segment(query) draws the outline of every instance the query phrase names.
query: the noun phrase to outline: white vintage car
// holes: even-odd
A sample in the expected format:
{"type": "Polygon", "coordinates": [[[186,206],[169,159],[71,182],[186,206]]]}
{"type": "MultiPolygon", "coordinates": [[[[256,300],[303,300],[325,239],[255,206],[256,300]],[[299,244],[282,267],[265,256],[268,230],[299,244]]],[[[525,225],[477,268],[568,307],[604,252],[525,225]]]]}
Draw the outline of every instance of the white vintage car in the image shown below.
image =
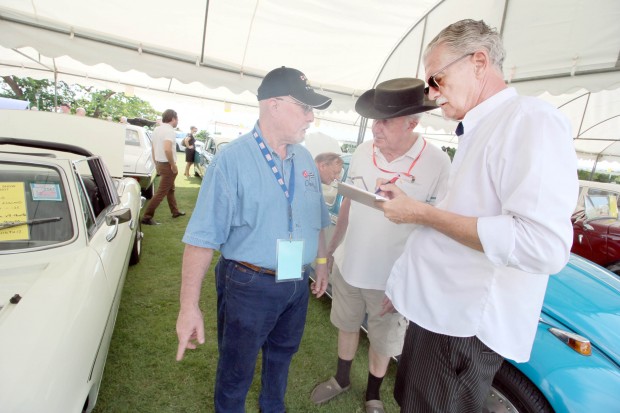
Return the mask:
{"type": "Polygon", "coordinates": [[[138,183],[133,179],[122,177],[122,160],[125,132],[123,125],[69,115],[42,112],[0,111],[0,412],[15,413],[75,413],[92,411],[96,402],[128,266],[140,260],[141,237],[139,212],[143,203],[138,183]]]}
{"type": "Polygon", "coordinates": [[[125,134],[124,160],[123,165],[123,176],[136,179],[140,184],[143,196],[147,199],[151,199],[154,193],[154,182],[156,175],[156,168],[152,158],[152,146],[150,132],[143,127],[127,124],[125,134]]]}

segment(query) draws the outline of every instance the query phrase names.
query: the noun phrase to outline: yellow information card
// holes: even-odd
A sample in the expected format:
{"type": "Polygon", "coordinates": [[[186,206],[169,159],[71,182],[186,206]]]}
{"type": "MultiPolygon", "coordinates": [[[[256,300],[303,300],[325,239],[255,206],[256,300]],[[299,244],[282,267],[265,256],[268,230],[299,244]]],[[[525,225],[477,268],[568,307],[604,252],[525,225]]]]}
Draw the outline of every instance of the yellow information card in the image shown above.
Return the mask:
{"type": "MultiPolygon", "coordinates": [[[[0,182],[0,225],[15,222],[27,222],[27,215],[25,187],[23,182],[0,182]]],[[[0,241],[23,240],[29,239],[29,234],[28,225],[20,225],[4,229],[0,229],[0,241]]]]}

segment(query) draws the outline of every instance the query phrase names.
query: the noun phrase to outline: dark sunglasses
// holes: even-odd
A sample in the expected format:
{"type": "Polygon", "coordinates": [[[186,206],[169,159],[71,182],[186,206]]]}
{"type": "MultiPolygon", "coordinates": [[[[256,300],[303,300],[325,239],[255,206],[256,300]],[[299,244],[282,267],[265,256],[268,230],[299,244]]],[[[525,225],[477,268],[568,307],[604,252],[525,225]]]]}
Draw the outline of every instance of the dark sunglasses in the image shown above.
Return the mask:
{"type": "Polygon", "coordinates": [[[429,86],[425,87],[424,92],[425,96],[429,94],[429,87],[434,87],[432,88],[438,89],[440,85],[435,78],[439,74],[455,63],[465,58],[466,57],[471,56],[475,53],[468,53],[457,58],[453,60],[449,63],[434,73],[428,78],[427,82],[429,86]]]}

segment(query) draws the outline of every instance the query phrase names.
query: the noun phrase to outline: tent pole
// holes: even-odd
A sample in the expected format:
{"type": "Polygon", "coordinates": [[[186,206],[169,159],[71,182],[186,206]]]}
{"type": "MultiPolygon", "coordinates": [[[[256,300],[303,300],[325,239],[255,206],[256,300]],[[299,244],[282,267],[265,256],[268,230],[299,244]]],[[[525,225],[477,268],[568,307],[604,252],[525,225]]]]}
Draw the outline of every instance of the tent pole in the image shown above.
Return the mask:
{"type": "Polygon", "coordinates": [[[57,81],[58,73],[57,68],[55,63],[55,59],[53,59],[54,69],[54,110],[57,110],[58,106],[57,102],[58,88],[57,81]]]}
{"type": "Polygon", "coordinates": [[[358,133],[357,146],[359,146],[364,140],[368,119],[364,117],[360,117],[360,124],[358,133]]]}
{"type": "Polygon", "coordinates": [[[201,51],[200,63],[204,62],[204,57],[206,41],[207,26],[208,18],[209,1],[207,0],[206,1],[205,14],[204,23],[202,48],[201,51]]]}
{"type": "Polygon", "coordinates": [[[593,167],[590,174],[589,179],[591,182],[593,179],[593,178],[596,168],[598,162],[601,156],[601,154],[598,154],[593,166],[593,167]]]}
{"type": "MultiPolygon", "coordinates": [[[[446,0],[441,0],[436,4],[423,16],[417,21],[413,25],[400,39],[391,51],[383,63],[377,74],[373,83],[373,88],[378,83],[381,76],[389,61],[396,51],[409,35],[420,23],[424,23],[426,26],[426,18],[446,0]]],[[[420,62],[418,62],[419,67],[420,62]]]]}
{"type": "Polygon", "coordinates": [[[581,136],[581,131],[587,110],[589,102],[590,96],[592,94],[588,93],[582,114],[581,120],[577,134],[577,137],[581,136]]]}

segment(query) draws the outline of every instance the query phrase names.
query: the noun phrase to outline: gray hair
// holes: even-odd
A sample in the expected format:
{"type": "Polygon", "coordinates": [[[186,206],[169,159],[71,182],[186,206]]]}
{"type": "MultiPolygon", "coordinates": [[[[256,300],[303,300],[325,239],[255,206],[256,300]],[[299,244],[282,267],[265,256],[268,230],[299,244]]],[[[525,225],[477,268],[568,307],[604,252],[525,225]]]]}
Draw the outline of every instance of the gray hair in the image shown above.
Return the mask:
{"type": "Polygon", "coordinates": [[[424,54],[425,60],[435,47],[441,45],[445,45],[452,54],[460,54],[471,53],[484,48],[488,53],[492,64],[501,71],[503,63],[505,57],[505,53],[500,36],[497,30],[488,26],[483,20],[477,21],[470,19],[465,19],[449,25],[445,28],[428,44],[424,54]]]}
{"type": "Polygon", "coordinates": [[[422,111],[421,113],[417,113],[409,115],[407,115],[407,119],[408,118],[416,122],[417,123],[419,123],[424,113],[422,111]]]}
{"type": "Polygon", "coordinates": [[[340,155],[336,153],[330,152],[324,152],[326,153],[321,153],[316,156],[315,159],[315,163],[318,164],[325,163],[329,165],[335,162],[338,164],[342,165],[343,161],[340,155]]]}

